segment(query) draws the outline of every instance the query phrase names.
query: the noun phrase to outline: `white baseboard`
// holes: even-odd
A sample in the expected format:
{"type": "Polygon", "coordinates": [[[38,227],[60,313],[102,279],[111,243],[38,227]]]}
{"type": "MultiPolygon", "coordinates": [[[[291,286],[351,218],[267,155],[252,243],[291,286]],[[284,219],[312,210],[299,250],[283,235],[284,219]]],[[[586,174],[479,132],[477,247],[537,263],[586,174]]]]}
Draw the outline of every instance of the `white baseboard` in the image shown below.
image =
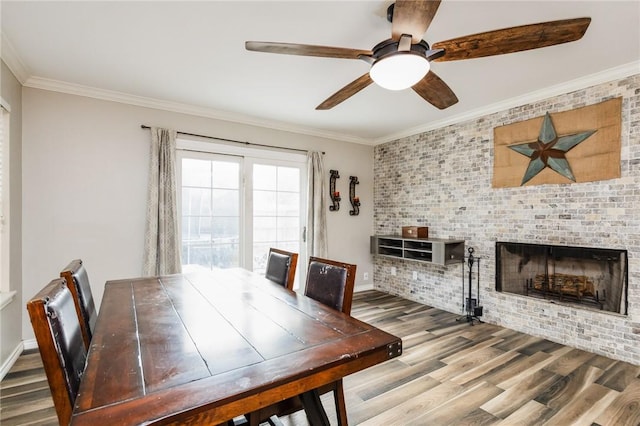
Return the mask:
{"type": "Polygon", "coordinates": [[[359,285],[355,287],[354,292],[360,292],[364,291],[373,290],[374,288],[373,283],[369,283],[371,284],[359,285]]]}
{"type": "Polygon", "coordinates": [[[24,349],[24,342],[20,342],[13,351],[6,361],[0,367],[0,380],[2,380],[10,370],[12,366],[13,366],[24,349]]]}
{"type": "Polygon", "coordinates": [[[24,350],[36,349],[38,348],[37,341],[34,339],[23,340],[24,350]]]}

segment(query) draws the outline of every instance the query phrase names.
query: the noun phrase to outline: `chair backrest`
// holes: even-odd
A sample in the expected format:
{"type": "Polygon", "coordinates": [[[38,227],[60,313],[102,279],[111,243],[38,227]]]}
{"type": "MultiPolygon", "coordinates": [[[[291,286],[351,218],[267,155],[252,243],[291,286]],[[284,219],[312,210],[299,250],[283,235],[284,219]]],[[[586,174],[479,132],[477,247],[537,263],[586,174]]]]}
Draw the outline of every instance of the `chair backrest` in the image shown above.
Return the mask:
{"type": "Polygon", "coordinates": [[[84,369],[87,356],[73,297],[64,279],[54,279],[26,304],[36,339],[60,424],[69,424],[70,419],[84,369]]]}
{"type": "Polygon", "coordinates": [[[265,276],[268,279],[282,285],[291,290],[293,289],[298,257],[298,254],[274,248],[270,248],[268,258],[265,276]]]}
{"type": "Polygon", "coordinates": [[[313,257],[310,256],[305,291],[305,295],[310,297],[326,305],[344,313],[350,315],[352,302],[356,271],[356,265],[313,257]]]}
{"type": "Polygon", "coordinates": [[[74,299],[78,316],[80,321],[85,347],[88,350],[97,318],[97,314],[91,288],[86,270],[81,259],[76,259],[71,262],[59,275],[65,279],[74,299]]]}

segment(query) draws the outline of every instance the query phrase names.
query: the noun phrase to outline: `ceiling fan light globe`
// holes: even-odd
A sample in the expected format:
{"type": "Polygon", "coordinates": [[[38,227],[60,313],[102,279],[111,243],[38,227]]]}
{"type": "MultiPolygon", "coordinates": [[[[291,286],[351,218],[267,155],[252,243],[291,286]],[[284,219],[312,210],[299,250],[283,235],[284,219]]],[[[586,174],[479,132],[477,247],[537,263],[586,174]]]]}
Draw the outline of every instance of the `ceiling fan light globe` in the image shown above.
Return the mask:
{"type": "Polygon", "coordinates": [[[372,66],[370,70],[370,76],[375,83],[384,88],[390,90],[403,90],[411,87],[420,81],[429,72],[430,66],[429,61],[423,56],[415,54],[411,52],[398,52],[379,59],[372,66]]]}

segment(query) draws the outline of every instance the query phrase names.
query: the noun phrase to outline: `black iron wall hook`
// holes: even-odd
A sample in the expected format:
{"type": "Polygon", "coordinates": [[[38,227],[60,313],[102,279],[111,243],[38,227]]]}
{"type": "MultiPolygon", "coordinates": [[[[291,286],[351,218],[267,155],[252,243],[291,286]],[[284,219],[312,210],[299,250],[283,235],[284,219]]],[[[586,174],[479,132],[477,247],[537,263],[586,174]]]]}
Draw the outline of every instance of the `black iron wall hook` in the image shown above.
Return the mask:
{"type": "Polygon", "coordinates": [[[336,179],[340,178],[338,170],[330,170],[330,196],[332,203],[329,207],[329,211],[338,211],[340,207],[340,200],[341,202],[340,193],[335,189],[336,185],[336,179]]]}
{"type": "Polygon", "coordinates": [[[359,197],[355,195],[355,185],[359,184],[357,176],[350,176],[350,184],[349,197],[352,208],[349,213],[351,216],[359,215],[359,208],[360,204],[359,197]]]}

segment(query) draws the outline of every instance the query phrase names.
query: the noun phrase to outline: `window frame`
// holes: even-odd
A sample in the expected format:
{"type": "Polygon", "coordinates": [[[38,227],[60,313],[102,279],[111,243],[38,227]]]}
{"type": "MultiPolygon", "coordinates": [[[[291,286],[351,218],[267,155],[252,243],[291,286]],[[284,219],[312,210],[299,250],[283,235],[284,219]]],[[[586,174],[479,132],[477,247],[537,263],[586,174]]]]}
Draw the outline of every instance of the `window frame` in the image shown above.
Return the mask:
{"type": "Polygon", "coordinates": [[[0,162],[1,160],[0,171],[1,175],[0,179],[0,309],[9,304],[17,293],[17,291],[11,289],[10,274],[10,194],[10,116],[11,110],[10,106],[4,99],[0,97],[0,120],[2,121],[0,131],[0,162]]]}
{"type": "MultiPolygon", "coordinates": [[[[241,218],[239,235],[240,241],[240,257],[239,266],[249,270],[253,270],[253,164],[260,164],[300,168],[300,246],[299,261],[300,265],[306,264],[306,242],[303,238],[305,234],[307,217],[307,162],[305,153],[287,152],[278,150],[243,147],[222,143],[214,142],[208,139],[191,136],[178,135],[176,142],[176,175],[178,192],[177,196],[180,219],[178,224],[180,237],[182,242],[182,158],[188,158],[213,159],[218,158],[223,160],[232,157],[239,158],[241,170],[240,189],[240,210],[241,218]]],[[[305,268],[298,267],[298,282],[304,282],[305,268]]]]}

